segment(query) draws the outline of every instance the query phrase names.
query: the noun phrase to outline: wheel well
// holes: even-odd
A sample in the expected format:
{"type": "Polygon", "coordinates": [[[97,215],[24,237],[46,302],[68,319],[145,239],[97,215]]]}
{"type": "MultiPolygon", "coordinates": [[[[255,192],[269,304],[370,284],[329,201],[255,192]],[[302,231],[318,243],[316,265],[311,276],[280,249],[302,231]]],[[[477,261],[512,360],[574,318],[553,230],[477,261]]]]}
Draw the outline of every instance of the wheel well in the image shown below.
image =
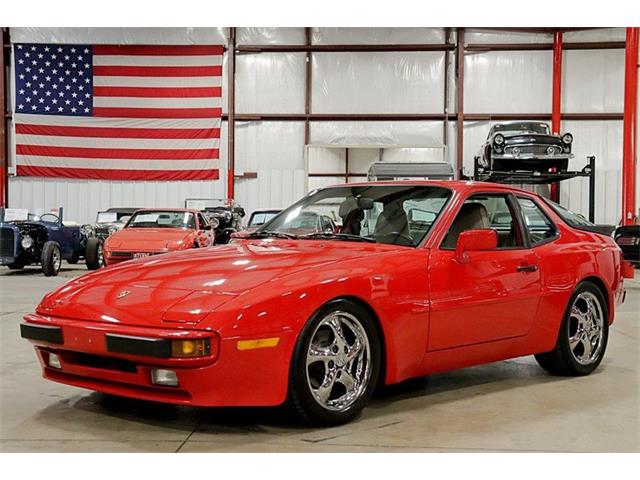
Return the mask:
{"type": "Polygon", "coordinates": [[[367,311],[373,320],[380,340],[381,354],[380,374],[378,380],[378,386],[383,386],[385,382],[387,370],[387,355],[384,331],[381,324],[378,316],[374,309],[366,302],[360,298],[351,296],[345,296],[341,297],[338,297],[332,300],[348,300],[359,305],[361,307],[367,311]]]}
{"type": "Polygon", "coordinates": [[[583,279],[582,282],[587,281],[594,284],[602,293],[606,303],[607,308],[607,312],[611,315],[611,308],[608,289],[606,285],[602,279],[596,276],[591,276],[583,279]]]}

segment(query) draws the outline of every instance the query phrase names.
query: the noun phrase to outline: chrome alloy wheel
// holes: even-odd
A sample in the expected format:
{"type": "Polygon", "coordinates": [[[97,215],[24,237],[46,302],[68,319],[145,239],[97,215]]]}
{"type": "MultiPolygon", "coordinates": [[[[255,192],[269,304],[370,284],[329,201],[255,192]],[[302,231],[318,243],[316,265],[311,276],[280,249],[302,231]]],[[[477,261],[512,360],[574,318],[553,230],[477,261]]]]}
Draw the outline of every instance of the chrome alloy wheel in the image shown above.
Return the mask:
{"type": "Polygon", "coordinates": [[[306,358],[306,373],[308,386],[313,397],[320,406],[328,410],[341,412],[346,410],[354,404],[366,390],[371,376],[371,350],[369,340],[362,323],[352,314],[340,311],[335,311],[323,318],[314,331],[311,339],[306,358]]]}
{"type": "Polygon", "coordinates": [[[588,291],[584,291],[576,297],[570,311],[568,324],[569,347],[573,356],[578,363],[582,365],[588,365],[597,360],[603,345],[603,329],[605,320],[602,307],[598,298],[592,293],[588,291]]]}
{"type": "Polygon", "coordinates": [[[103,246],[102,242],[99,242],[97,247],[98,267],[98,268],[103,267],[105,266],[103,250],[103,246]]]}
{"type": "Polygon", "coordinates": [[[59,248],[58,249],[57,247],[53,249],[52,258],[52,263],[54,270],[54,271],[58,272],[61,268],[62,260],[61,254],[59,248]]]}

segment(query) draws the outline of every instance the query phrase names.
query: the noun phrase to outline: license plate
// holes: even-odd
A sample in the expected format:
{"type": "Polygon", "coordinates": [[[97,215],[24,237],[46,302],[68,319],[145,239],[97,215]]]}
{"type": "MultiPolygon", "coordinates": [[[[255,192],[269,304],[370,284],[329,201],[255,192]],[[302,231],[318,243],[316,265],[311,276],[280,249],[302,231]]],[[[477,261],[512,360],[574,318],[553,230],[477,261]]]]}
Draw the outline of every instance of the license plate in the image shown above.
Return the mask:
{"type": "Polygon", "coordinates": [[[141,258],[151,256],[151,253],[147,252],[138,252],[133,254],[133,258],[141,258]]]}

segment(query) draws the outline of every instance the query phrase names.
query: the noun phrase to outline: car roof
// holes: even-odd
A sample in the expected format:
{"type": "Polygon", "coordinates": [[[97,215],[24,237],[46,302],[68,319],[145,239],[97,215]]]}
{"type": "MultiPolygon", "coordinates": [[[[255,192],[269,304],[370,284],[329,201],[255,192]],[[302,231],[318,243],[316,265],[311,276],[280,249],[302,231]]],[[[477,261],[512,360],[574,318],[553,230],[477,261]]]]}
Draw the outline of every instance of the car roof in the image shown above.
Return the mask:
{"type": "Polygon", "coordinates": [[[459,192],[479,192],[489,190],[498,191],[502,191],[527,194],[535,196],[539,196],[537,193],[508,185],[489,182],[485,182],[466,180],[395,180],[391,181],[384,181],[362,182],[347,183],[339,184],[322,188],[378,185],[382,186],[407,185],[440,187],[445,188],[459,192]]]}

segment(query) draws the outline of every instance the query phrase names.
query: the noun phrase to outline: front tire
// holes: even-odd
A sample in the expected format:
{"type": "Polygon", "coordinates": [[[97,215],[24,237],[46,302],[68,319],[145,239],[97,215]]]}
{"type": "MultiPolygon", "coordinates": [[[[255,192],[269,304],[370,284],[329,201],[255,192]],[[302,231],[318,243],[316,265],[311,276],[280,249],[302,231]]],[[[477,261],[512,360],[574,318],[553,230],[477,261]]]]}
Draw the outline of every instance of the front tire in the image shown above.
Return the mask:
{"type": "Polygon", "coordinates": [[[62,258],[59,246],[55,241],[47,241],[43,246],[41,260],[42,266],[42,270],[45,276],[57,276],[62,264],[62,258]]]}
{"type": "Polygon", "coordinates": [[[601,290],[593,283],[586,281],[579,284],[569,302],[561,325],[556,345],[552,351],[535,355],[536,360],[542,368],[555,375],[576,376],[588,375],[598,367],[604,356],[608,340],[608,323],[609,313],[606,300],[601,290]]]}
{"type": "Polygon", "coordinates": [[[85,259],[86,265],[88,270],[96,270],[104,266],[103,247],[103,242],[99,238],[93,237],[87,240],[86,248],[85,253],[85,259]]]}
{"type": "Polygon", "coordinates": [[[335,300],[321,307],[306,324],[301,333],[295,348],[290,369],[288,404],[298,418],[307,423],[330,426],[342,424],[350,421],[358,415],[366,405],[374,391],[380,373],[381,351],[380,341],[374,321],[366,310],[354,302],[346,300],[335,300]]]}

